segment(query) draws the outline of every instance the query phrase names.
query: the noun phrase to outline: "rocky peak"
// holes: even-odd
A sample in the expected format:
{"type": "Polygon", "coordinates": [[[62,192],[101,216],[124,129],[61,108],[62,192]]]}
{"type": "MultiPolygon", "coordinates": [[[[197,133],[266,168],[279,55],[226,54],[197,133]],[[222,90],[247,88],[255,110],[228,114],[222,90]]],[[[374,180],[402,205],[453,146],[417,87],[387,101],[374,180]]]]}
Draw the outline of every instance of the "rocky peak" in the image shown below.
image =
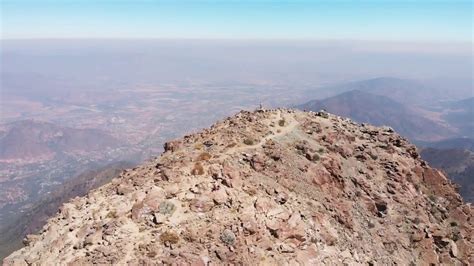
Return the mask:
{"type": "Polygon", "coordinates": [[[5,265],[24,264],[90,263],[135,264],[189,264],[198,265],[219,264],[291,264],[312,265],[322,263],[342,264],[470,264],[474,262],[472,256],[473,214],[471,205],[466,205],[444,174],[420,160],[415,147],[390,129],[357,124],[347,119],[322,112],[317,113],[279,109],[251,112],[243,111],[202,131],[165,144],[165,152],[159,157],[137,168],[126,171],[110,183],[64,205],[56,216],[52,218],[38,235],[27,236],[24,247],[3,260],[5,265]]]}

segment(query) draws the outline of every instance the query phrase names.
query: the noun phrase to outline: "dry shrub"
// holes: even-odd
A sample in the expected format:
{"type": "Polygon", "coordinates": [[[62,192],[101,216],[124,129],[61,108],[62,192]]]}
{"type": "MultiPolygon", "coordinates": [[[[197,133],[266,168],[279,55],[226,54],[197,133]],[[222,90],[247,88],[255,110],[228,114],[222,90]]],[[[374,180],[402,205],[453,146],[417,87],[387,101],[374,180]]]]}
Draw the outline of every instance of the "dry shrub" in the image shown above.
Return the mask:
{"type": "Polygon", "coordinates": [[[191,172],[191,174],[196,175],[203,175],[204,173],[204,168],[198,161],[194,166],[191,172]]]}
{"type": "Polygon", "coordinates": [[[279,120],[278,124],[280,124],[278,125],[282,127],[285,126],[286,122],[285,119],[280,119],[282,120],[279,120]]]}
{"type": "Polygon", "coordinates": [[[147,256],[151,258],[156,257],[157,253],[156,251],[149,251],[151,252],[147,253],[147,256]]]}
{"type": "Polygon", "coordinates": [[[201,143],[196,143],[194,146],[194,147],[196,150],[200,150],[204,148],[204,145],[201,143]]]}
{"type": "Polygon", "coordinates": [[[160,235],[160,239],[162,243],[167,243],[174,244],[178,243],[179,239],[179,236],[175,233],[171,231],[166,231],[160,235]]]}
{"type": "Polygon", "coordinates": [[[106,218],[118,218],[118,216],[116,210],[111,210],[113,211],[109,211],[109,212],[106,216],[106,218]]]}
{"type": "Polygon", "coordinates": [[[211,159],[212,155],[207,152],[205,152],[201,153],[197,158],[197,161],[206,161],[210,159],[211,159]]]}
{"type": "Polygon", "coordinates": [[[230,148],[237,146],[236,145],[238,144],[234,142],[232,142],[225,147],[230,148]]]}
{"type": "Polygon", "coordinates": [[[243,143],[247,145],[254,145],[254,140],[250,139],[251,138],[248,138],[244,139],[243,143]]]}

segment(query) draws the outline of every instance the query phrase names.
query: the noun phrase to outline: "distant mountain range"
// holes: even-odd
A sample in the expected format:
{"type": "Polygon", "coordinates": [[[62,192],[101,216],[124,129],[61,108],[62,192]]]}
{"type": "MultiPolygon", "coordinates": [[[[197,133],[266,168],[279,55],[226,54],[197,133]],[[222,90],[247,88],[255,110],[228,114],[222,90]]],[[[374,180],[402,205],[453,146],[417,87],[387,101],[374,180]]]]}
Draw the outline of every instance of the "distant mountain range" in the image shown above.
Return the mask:
{"type": "Polygon", "coordinates": [[[445,104],[445,108],[442,109],[442,117],[447,121],[453,126],[459,128],[459,134],[466,137],[474,138],[474,97],[469,98],[458,101],[449,102],[445,104]]]}
{"type": "Polygon", "coordinates": [[[388,97],[374,94],[359,90],[353,90],[322,100],[313,100],[297,106],[298,109],[312,111],[317,111],[324,109],[331,113],[351,118],[358,122],[368,123],[381,126],[382,125],[391,126],[403,135],[408,137],[413,140],[420,139],[439,139],[448,136],[452,133],[450,129],[438,123],[423,116],[415,110],[388,97]]]}
{"type": "Polygon", "coordinates": [[[52,123],[29,120],[20,121],[3,125],[0,129],[0,160],[8,161],[9,160],[33,160],[50,159],[57,155],[65,153],[70,154],[81,153],[95,151],[101,151],[107,148],[116,147],[122,143],[106,132],[96,129],[81,129],[59,126],[52,123]]]}
{"type": "Polygon", "coordinates": [[[322,99],[340,94],[348,91],[357,90],[390,98],[400,103],[410,105],[431,105],[434,103],[441,101],[452,101],[458,99],[452,97],[458,97],[459,93],[452,94],[446,93],[445,89],[431,86],[427,86],[417,81],[390,77],[378,77],[376,78],[350,82],[318,88],[313,93],[309,92],[308,95],[316,99],[322,99]]]}
{"type": "Polygon", "coordinates": [[[474,152],[474,139],[470,138],[452,138],[434,142],[420,142],[414,143],[418,145],[416,146],[425,147],[429,147],[439,149],[459,149],[468,150],[474,152]]]}

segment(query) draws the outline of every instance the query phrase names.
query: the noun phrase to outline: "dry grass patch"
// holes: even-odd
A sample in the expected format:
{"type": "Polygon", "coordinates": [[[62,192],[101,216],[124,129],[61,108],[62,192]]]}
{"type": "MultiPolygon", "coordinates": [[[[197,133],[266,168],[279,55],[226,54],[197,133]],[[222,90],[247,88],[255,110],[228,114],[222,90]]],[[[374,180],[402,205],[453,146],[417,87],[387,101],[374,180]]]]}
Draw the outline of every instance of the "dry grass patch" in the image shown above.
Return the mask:
{"type": "Polygon", "coordinates": [[[191,172],[192,175],[203,175],[204,173],[204,168],[201,163],[197,162],[194,166],[191,172]]]}
{"type": "Polygon", "coordinates": [[[283,127],[284,125],[285,127],[286,123],[285,119],[282,119],[278,121],[279,126],[283,127]]]}
{"type": "Polygon", "coordinates": [[[245,139],[244,139],[243,143],[250,146],[253,145],[254,145],[254,140],[250,139],[251,138],[247,138],[245,139]]]}
{"type": "Polygon", "coordinates": [[[160,235],[160,239],[162,243],[166,243],[175,244],[179,242],[179,236],[175,233],[171,231],[166,231],[160,235]]]}
{"type": "Polygon", "coordinates": [[[212,155],[207,152],[205,152],[201,153],[197,158],[197,161],[206,161],[210,159],[211,159],[212,155]]]}
{"type": "Polygon", "coordinates": [[[194,146],[195,149],[198,150],[202,150],[204,147],[205,146],[201,143],[196,143],[194,146]]]}

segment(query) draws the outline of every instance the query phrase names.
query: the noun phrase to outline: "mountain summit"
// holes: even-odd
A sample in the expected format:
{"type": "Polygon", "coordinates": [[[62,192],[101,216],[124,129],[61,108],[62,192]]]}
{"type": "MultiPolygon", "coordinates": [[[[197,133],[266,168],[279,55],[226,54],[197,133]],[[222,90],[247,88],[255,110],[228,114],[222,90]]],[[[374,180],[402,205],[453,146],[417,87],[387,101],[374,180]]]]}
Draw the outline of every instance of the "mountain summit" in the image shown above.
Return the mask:
{"type": "Polygon", "coordinates": [[[151,264],[191,264],[195,265],[222,264],[268,265],[291,264],[311,265],[320,264],[472,264],[473,211],[471,206],[464,203],[452,184],[441,172],[428,166],[419,156],[415,147],[390,129],[361,124],[330,114],[277,109],[252,112],[243,111],[200,132],[165,144],[165,152],[158,158],[133,169],[124,172],[110,183],[91,192],[85,197],[74,199],[60,208],[60,212],[50,220],[38,235],[30,235],[25,240],[26,247],[15,252],[4,260],[4,265],[23,264],[151,264]]]}

